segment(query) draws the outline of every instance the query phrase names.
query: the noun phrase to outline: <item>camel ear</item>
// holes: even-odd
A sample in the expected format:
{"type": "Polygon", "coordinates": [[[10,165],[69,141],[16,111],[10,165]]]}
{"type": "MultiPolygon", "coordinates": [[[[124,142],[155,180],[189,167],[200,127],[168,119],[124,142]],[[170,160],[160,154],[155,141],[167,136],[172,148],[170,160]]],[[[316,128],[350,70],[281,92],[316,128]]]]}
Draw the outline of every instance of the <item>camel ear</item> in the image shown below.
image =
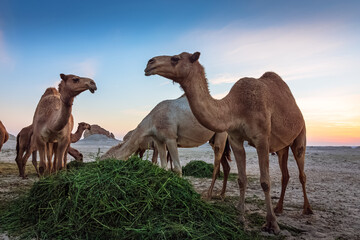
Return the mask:
{"type": "Polygon", "coordinates": [[[62,80],[66,81],[67,79],[67,75],[66,75],[62,73],[61,72],[60,76],[62,80]]]}
{"type": "Polygon", "coordinates": [[[194,53],[190,56],[190,60],[192,64],[193,63],[198,60],[200,56],[200,52],[196,52],[194,53]]]}

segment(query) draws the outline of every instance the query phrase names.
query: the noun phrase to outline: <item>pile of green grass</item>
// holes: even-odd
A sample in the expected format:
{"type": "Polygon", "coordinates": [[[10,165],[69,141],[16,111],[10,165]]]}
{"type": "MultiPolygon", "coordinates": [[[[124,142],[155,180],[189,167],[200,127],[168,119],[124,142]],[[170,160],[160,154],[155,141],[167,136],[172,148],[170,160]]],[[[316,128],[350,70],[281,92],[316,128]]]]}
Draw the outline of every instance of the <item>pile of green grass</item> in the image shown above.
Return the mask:
{"type": "Polygon", "coordinates": [[[35,183],[29,193],[4,208],[0,210],[0,232],[6,232],[11,235],[18,236],[22,239],[247,239],[252,238],[242,231],[242,227],[236,220],[236,211],[233,207],[220,205],[212,205],[203,201],[188,181],[177,176],[137,157],[133,157],[127,161],[109,160],[87,163],[77,169],[70,169],[42,179],[35,183]]]}
{"type": "Polygon", "coordinates": [[[200,178],[211,178],[213,173],[214,167],[214,165],[212,164],[207,163],[203,161],[198,160],[194,160],[192,161],[191,161],[182,168],[183,174],[185,176],[192,176],[200,178]]]}

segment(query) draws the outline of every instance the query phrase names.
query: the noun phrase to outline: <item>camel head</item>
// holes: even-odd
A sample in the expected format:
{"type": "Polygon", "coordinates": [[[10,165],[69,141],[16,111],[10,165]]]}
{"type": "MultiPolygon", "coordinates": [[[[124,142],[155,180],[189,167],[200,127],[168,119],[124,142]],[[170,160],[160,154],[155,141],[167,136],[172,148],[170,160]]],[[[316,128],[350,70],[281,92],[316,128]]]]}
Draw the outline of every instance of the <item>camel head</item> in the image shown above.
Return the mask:
{"type": "Polygon", "coordinates": [[[199,65],[198,60],[201,52],[196,52],[192,54],[186,52],[180,53],[182,54],[171,56],[158,56],[153,58],[149,60],[146,69],[144,70],[146,76],[155,75],[159,75],[172,80],[179,83],[187,77],[193,70],[196,64],[199,65]]]}
{"type": "Polygon", "coordinates": [[[80,122],[78,125],[78,128],[85,130],[85,129],[90,130],[91,130],[91,128],[90,124],[84,122],[80,122]]]}
{"type": "Polygon", "coordinates": [[[62,80],[59,85],[59,90],[60,94],[69,96],[74,97],[81,93],[82,92],[88,90],[92,93],[94,93],[97,89],[95,82],[92,79],[78,76],[70,74],[69,75],[61,74],[60,75],[60,76],[62,80]]]}

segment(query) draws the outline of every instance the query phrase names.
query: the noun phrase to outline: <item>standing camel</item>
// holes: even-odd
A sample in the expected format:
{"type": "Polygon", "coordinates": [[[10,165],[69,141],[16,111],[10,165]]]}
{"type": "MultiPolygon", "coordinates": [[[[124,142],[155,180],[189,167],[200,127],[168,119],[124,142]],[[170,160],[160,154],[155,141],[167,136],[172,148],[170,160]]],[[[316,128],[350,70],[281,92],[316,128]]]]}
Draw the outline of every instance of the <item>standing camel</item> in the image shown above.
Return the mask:
{"type": "Polygon", "coordinates": [[[36,109],[33,120],[33,134],[32,141],[34,145],[39,152],[40,160],[39,172],[42,176],[46,170],[49,174],[51,172],[52,144],[57,143],[54,159],[58,162],[54,164],[54,169],[59,170],[63,168],[64,161],[63,161],[65,153],[71,141],[70,136],[73,126],[72,107],[75,96],[79,95],[82,92],[88,90],[93,94],[97,88],[95,83],[92,79],[71,75],[60,74],[61,80],[57,93],[42,97],[39,102],[36,109]],[[49,159],[47,164],[45,160],[46,156],[49,159]]]}
{"type": "Polygon", "coordinates": [[[290,146],[299,168],[299,176],[303,191],[304,199],[303,214],[311,214],[312,212],[305,189],[306,177],[304,171],[304,164],[306,144],[306,133],[304,119],[287,84],[276,74],[272,72],[265,73],[259,79],[251,78],[242,78],[235,83],[227,96],[220,100],[213,99],[210,94],[204,68],[198,61],[200,53],[191,54],[184,52],[179,55],[171,56],[158,56],[149,60],[145,71],[146,76],[157,74],[180,84],[188,98],[191,109],[197,120],[208,129],[217,132],[227,132],[237,163],[239,177],[238,181],[240,190],[240,212],[244,221],[245,199],[245,190],[247,185],[245,151],[242,142],[247,141],[256,148],[258,156],[260,169],[260,183],[264,192],[267,211],[266,222],[262,229],[276,234],[280,232],[271,203],[270,190],[269,161],[269,152],[277,152],[282,174],[282,194],[277,206],[277,211],[281,212],[285,191],[289,177],[287,166],[288,150],[290,146]]]}
{"type": "Polygon", "coordinates": [[[230,171],[230,167],[227,161],[230,157],[229,151],[225,151],[228,155],[222,157],[226,146],[227,136],[227,132],[219,133],[214,133],[201,125],[196,119],[191,111],[189,104],[185,95],[175,100],[166,100],[161,102],[146,116],[132,133],[128,140],[108,150],[102,157],[102,159],[113,157],[119,159],[126,159],[137,150],[142,142],[149,137],[153,139],[160,155],[161,167],[167,169],[166,148],[167,148],[174,163],[174,171],[181,176],[182,172],[177,147],[189,148],[199,146],[210,140],[215,134],[213,147],[215,156],[213,177],[211,185],[208,191],[208,198],[212,196],[212,191],[221,162],[224,170],[224,176],[223,187],[221,195],[224,195],[226,187],[227,178],[230,171]]]}
{"type": "MultiPolygon", "coordinates": [[[[32,153],[32,162],[37,173],[39,175],[37,164],[37,156],[36,158],[37,151],[35,148],[31,149],[31,138],[33,134],[33,125],[29,125],[21,130],[18,134],[17,137],[16,151],[17,153],[15,161],[16,161],[19,171],[19,176],[23,178],[27,177],[25,173],[25,168],[27,161],[32,153]]],[[[81,137],[85,129],[90,129],[90,125],[86,123],[82,122],[78,124],[78,130],[73,134],[71,134],[71,143],[77,142],[81,137]]],[[[77,150],[69,146],[68,153],[72,156],[78,161],[83,161],[83,155],[77,150]]]]}
{"type": "Polygon", "coordinates": [[[1,151],[3,144],[9,139],[9,135],[8,132],[7,132],[5,127],[1,121],[0,122],[0,151],[1,151]]]}

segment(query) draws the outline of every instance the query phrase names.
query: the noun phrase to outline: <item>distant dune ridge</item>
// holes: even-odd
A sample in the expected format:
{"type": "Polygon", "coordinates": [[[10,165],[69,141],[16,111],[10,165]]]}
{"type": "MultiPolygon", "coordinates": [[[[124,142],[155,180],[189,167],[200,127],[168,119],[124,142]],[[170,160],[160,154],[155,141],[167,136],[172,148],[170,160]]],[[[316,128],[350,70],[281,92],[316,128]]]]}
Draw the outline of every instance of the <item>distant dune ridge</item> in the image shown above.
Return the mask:
{"type": "Polygon", "coordinates": [[[86,138],[90,136],[95,134],[99,134],[104,135],[110,138],[115,139],[115,138],[114,134],[107,130],[103,128],[96,124],[92,124],[94,125],[91,125],[91,130],[85,130],[84,134],[84,138],[86,138]]]}

